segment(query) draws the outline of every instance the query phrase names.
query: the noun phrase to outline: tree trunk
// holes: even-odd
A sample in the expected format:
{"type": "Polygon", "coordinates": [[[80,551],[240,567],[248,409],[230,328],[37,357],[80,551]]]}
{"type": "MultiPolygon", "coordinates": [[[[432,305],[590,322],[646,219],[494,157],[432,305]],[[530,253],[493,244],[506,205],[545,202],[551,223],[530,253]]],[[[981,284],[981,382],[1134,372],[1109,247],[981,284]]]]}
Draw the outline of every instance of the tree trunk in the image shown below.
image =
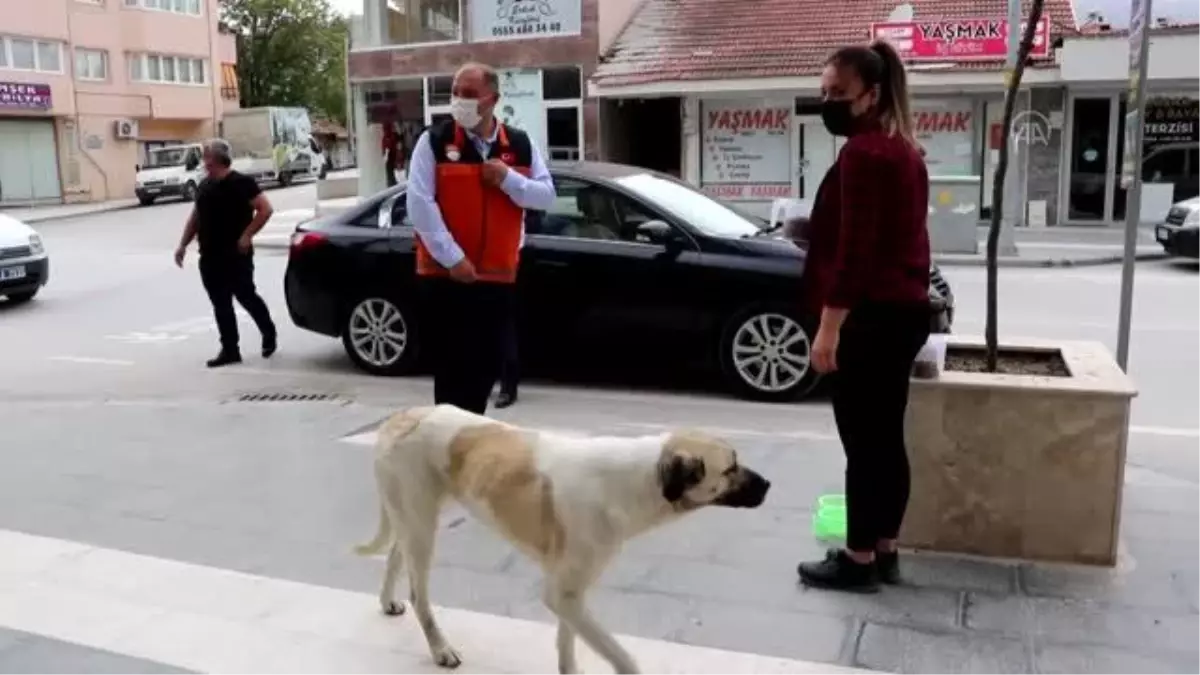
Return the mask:
{"type": "Polygon", "coordinates": [[[1002,124],[1002,140],[996,169],[994,175],[991,215],[986,246],[987,277],[985,338],[986,346],[986,364],[988,372],[996,372],[998,365],[998,328],[997,324],[998,306],[998,247],[1002,220],[1004,184],[1009,162],[1011,130],[1015,106],[1026,62],[1031,51],[1035,32],[1043,12],[1044,0],[1033,0],[1019,47],[1017,62],[1007,85],[1002,124]]]}

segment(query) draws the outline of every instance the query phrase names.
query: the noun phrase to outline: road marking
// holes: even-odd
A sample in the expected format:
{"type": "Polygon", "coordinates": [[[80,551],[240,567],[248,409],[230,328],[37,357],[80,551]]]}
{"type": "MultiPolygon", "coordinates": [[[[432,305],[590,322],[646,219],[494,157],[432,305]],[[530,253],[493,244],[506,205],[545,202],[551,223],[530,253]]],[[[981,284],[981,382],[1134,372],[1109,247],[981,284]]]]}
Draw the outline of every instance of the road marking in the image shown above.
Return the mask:
{"type": "Polygon", "coordinates": [[[1200,438],[1200,429],[1190,428],[1181,428],[1154,426],[1149,426],[1131,425],[1129,429],[1131,434],[1153,435],[1173,437],[1194,438],[1200,438]]]}
{"type": "Polygon", "coordinates": [[[102,358],[98,357],[74,356],[65,355],[63,356],[53,356],[48,358],[48,360],[62,362],[86,364],[110,365],[119,366],[132,366],[136,364],[132,361],[119,359],[102,358]]]}
{"type": "MultiPolygon", "coordinates": [[[[382,615],[375,595],[275,579],[0,529],[0,595],[0,626],[200,672],[213,673],[262,672],[313,673],[346,672],[438,673],[411,609],[401,618],[382,615]]],[[[446,636],[463,654],[466,673],[556,673],[555,625],[437,606],[434,610],[446,636]]],[[[649,673],[838,673],[867,672],[834,666],[619,635],[619,639],[649,673]]],[[[606,672],[608,668],[581,643],[578,654],[583,672],[606,672]]]]}
{"type": "Polygon", "coordinates": [[[136,331],[122,334],[106,335],[106,339],[124,342],[132,344],[164,344],[180,342],[187,340],[189,336],[184,334],[161,332],[145,332],[136,331]]]}

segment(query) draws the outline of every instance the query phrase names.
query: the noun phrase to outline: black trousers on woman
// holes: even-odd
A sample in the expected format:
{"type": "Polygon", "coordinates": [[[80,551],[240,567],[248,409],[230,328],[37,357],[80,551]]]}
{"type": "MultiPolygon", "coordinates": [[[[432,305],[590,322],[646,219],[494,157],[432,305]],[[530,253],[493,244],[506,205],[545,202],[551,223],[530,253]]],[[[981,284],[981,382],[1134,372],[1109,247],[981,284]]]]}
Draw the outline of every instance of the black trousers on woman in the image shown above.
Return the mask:
{"type": "Polygon", "coordinates": [[[910,489],[910,470],[904,436],[904,426],[911,370],[916,356],[928,338],[930,331],[930,311],[927,303],[863,304],[852,310],[841,328],[837,356],[838,369],[833,383],[832,402],[837,428],[846,456],[845,490],[847,503],[847,549],[858,551],[874,551],[880,539],[897,538],[907,505],[910,489]]]}

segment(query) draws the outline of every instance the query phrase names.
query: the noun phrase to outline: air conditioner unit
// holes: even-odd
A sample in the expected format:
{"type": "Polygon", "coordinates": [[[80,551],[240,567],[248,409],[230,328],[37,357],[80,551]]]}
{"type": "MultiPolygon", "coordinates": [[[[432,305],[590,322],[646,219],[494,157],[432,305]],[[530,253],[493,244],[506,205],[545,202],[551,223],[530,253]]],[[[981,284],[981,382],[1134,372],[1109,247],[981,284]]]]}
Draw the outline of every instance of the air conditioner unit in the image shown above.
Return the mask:
{"type": "Polygon", "coordinates": [[[114,134],[119,139],[133,139],[137,138],[139,133],[138,124],[136,120],[128,119],[119,119],[114,124],[114,134]]]}

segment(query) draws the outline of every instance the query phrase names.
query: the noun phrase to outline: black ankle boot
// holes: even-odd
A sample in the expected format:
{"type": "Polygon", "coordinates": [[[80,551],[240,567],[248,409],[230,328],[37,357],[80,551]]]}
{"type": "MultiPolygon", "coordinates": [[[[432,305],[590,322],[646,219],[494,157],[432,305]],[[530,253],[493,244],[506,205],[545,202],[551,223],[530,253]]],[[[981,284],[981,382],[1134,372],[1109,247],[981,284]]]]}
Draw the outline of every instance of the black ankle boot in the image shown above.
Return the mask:
{"type": "Polygon", "coordinates": [[[211,368],[215,368],[231,364],[240,363],[242,359],[239,352],[225,349],[222,349],[215,358],[209,359],[206,363],[207,367],[211,368]]]}
{"type": "Polygon", "coordinates": [[[810,587],[861,593],[874,593],[879,591],[878,573],[874,562],[865,564],[856,562],[843,550],[829,550],[824,560],[813,562],[801,563],[797,569],[801,582],[810,587]]]}

